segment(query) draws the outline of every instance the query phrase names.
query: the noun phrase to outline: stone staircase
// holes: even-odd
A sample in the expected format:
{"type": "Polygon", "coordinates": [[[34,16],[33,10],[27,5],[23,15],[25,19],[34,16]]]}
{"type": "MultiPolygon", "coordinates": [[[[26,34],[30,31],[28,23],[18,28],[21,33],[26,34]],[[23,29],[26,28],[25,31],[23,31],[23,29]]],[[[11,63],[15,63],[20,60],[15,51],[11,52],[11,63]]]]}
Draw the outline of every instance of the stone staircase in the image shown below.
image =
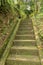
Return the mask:
{"type": "Polygon", "coordinates": [[[36,41],[34,32],[33,27],[32,21],[27,19],[27,20],[21,22],[17,33],[15,39],[13,40],[13,44],[10,51],[9,55],[6,61],[5,65],[41,65],[40,62],[39,55],[39,51],[38,50],[36,41]]]}

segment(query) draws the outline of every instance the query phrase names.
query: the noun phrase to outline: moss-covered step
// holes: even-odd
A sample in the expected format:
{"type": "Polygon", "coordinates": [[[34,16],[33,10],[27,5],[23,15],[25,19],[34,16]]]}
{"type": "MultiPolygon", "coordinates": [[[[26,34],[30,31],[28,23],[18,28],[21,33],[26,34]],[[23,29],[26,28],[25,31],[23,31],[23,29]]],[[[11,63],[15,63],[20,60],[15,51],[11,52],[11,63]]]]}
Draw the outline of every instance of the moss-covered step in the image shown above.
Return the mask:
{"type": "Polygon", "coordinates": [[[13,42],[13,46],[37,46],[36,41],[37,40],[29,40],[31,41],[27,40],[28,41],[24,40],[25,41],[20,40],[22,41],[18,40],[20,41],[14,40],[13,42]]]}
{"type": "Polygon", "coordinates": [[[26,35],[30,34],[34,34],[34,31],[33,30],[29,31],[29,30],[26,31],[22,30],[21,32],[21,30],[17,32],[18,36],[19,34],[22,35],[28,34],[26,35]]]}
{"type": "Polygon", "coordinates": [[[38,56],[39,55],[37,47],[32,46],[28,47],[24,46],[26,47],[22,46],[15,46],[11,47],[11,49],[10,54],[22,55],[34,55],[38,56]]]}
{"type": "Polygon", "coordinates": [[[33,29],[18,29],[18,31],[24,31],[22,30],[27,31],[31,31],[33,29]]]}
{"type": "Polygon", "coordinates": [[[20,28],[25,29],[23,28],[27,29],[25,28],[29,29],[32,29],[34,27],[30,26],[24,26],[26,27],[22,26],[19,26],[19,29],[22,29],[20,28]]]}
{"type": "Polygon", "coordinates": [[[24,26],[22,27],[31,27],[33,26],[29,24],[25,25],[23,24],[18,27],[24,26]]]}
{"type": "Polygon", "coordinates": [[[31,26],[32,22],[28,22],[30,21],[26,22],[28,21],[24,22],[21,22],[20,25],[23,25],[21,24],[26,25],[30,24],[31,26]]]}
{"type": "Polygon", "coordinates": [[[27,30],[25,29],[30,30],[33,28],[31,27],[20,27],[19,29],[27,30]]]}
{"type": "Polygon", "coordinates": [[[34,40],[35,38],[35,37],[32,33],[31,35],[27,34],[29,35],[16,35],[15,40],[30,40],[30,39],[34,40]]]}
{"type": "Polygon", "coordinates": [[[28,31],[32,30],[31,26],[30,28],[21,28],[21,27],[17,30],[22,30],[26,31],[30,30],[28,31]]]}
{"type": "Polygon", "coordinates": [[[40,65],[40,61],[38,56],[32,56],[26,55],[28,56],[24,55],[11,55],[13,56],[9,56],[6,61],[6,64],[4,65],[40,65]]]}

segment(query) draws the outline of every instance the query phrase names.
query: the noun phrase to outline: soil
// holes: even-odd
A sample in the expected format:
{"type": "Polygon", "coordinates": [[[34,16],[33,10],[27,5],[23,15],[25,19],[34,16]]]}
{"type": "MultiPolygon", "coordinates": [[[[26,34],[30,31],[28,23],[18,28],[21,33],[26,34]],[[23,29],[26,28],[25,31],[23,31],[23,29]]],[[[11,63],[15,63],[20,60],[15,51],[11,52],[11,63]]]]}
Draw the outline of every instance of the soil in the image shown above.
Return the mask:
{"type": "Polygon", "coordinates": [[[9,18],[7,17],[4,18],[1,13],[0,15],[0,49],[2,47],[4,42],[8,37],[11,31],[12,25],[12,23],[15,23],[13,22],[12,21],[10,25],[9,23],[9,18]]]}

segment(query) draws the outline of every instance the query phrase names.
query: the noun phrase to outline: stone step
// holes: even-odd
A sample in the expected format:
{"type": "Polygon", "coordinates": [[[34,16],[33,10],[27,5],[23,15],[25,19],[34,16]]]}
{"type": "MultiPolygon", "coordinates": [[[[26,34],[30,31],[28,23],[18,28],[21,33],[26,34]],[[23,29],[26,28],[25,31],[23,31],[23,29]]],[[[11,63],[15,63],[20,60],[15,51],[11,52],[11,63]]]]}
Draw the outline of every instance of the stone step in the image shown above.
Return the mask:
{"type": "Polygon", "coordinates": [[[26,22],[28,21],[24,22],[21,22],[21,24],[31,24],[33,22],[28,22],[30,21],[26,22]]]}
{"type": "Polygon", "coordinates": [[[28,30],[33,29],[32,27],[20,27],[19,29],[27,30],[26,29],[28,30]]]}
{"type": "Polygon", "coordinates": [[[29,31],[33,29],[34,28],[20,28],[17,30],[21,30],[28,31],[29,29],[29,31]]]}
{"type": "Polygon", "coordinates": [[[40,65],[40,62],[39,57],[35,56],[31,56],[27,55],[28,56],[24,55],[12,55],[11,57],[11,55],[7,58],[6,63],[6,65],[40,65]]]}
{"type": "Polygon", "coordinates": [[[22,25],[22,24],[25,25],[32,25],[32,22],[24,22],[26,23],[22,22],[19,24],[22,25]]]}
{"type": "Polygon", "coordinates": [[[37,40],[31,41],[15,41],[14,39],[13,44],[15,46],[37,46],[36,41],[37,40]]]}
{"type": "Polygon", "coordinates": [[[26,47],[22,46],[12,46],[11,49],[10,54],[22,55],[31,55],[38,56],[39,55],[37,47],[33,47],[33,46],[28,47],[24,46],[26,47]]]}
{"type": "Polygon", "coordinates": [[[28,29],[32,29],[34,27],[30,26],[24,26],[26,27],[22,26],[19,26],[19,30],[20,28],[25,29],[23,28],[28,29]]]}
{"type": "Polygon", "coordinates": [[[35,36],[31,34],[32,35],[16,35],[15,40],[27,40],[31,39],[34,40],[35,38],[35,36]]]}
{"type": "Polygon", "coordinates": [[[33,21],[29,20],[25,20],[20,23],[29,23],[27,22],[31,23],[33,21]]]}
{"type": "Polygon", "coordinates": [[[18,29],[18,31],[31,31],[33,29],[18,29]]]}
{"type": "Polygon", "coordinates": [[[25,30],[21,30],[16,33],[18,34],[22,34],[23,35],[28,34],[26,35],[30,34],[33,34],[34,36],[34,31],[32,30],[28,31],[30,30],[24,31],[25,30]]]}
{"type": "Polygon", "coordinates": [[[34,26],[27,24],[29,25],[19,25],[19,27],[32,27],[34,26]]]}
{"type": "Polygon", "coordinates": [[[23,41],[27,42],[25,41],[31,42],[29,41],[34,42],[36,40],[13,40],[15,41],[19,42],[17,41],[22,42],[20,41],[25,42],[23,41]]]}

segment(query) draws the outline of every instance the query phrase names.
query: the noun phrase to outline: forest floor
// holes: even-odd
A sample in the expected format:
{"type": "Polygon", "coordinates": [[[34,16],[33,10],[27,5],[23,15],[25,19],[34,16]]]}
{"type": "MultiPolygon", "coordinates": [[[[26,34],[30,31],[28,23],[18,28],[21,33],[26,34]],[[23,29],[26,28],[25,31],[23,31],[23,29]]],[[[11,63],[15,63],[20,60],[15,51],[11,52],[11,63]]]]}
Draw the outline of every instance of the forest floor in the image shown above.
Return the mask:
{"type": "Polygon", "coordinates": [[[4,42],[5,42],[9,35],[11,31],[12,27],[14,23],[14,20],[12,23],[11,21],[9,22],[8,18],[5,17],[5,18],[1,16],[0,17],[0,49],[2,47],[4,42]]]}

